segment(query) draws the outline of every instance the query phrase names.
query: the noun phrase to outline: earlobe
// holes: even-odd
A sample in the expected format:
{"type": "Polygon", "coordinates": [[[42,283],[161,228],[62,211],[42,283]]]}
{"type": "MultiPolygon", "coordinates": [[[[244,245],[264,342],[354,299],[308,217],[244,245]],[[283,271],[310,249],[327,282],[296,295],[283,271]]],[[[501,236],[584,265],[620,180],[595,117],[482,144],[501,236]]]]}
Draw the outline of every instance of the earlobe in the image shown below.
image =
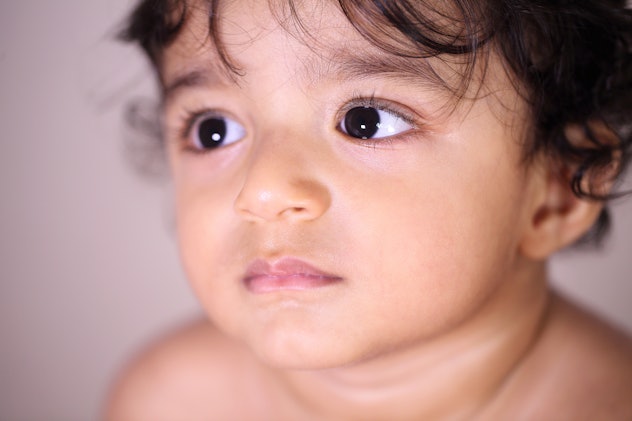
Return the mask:
{"type": "Polygon", "coordinates": [[[540,203],[531,213],[527,228],[520,245],[520,251],[524,256],[534,260],[544,260],[557,251],[576,242],[590,229],[597,219],[603,207],[603,202],[577,197],[571,190],[566,181],[553,176],[548,181],[545,192],[540,203]]]}

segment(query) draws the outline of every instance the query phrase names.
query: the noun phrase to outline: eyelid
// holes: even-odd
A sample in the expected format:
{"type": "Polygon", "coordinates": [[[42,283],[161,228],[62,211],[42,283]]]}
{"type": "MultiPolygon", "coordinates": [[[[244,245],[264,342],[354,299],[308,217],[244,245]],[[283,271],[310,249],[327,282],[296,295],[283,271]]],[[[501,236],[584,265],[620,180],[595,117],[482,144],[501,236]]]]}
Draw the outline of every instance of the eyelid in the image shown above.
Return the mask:
{"type": "Polygon", "coordinates": [[[368,96],[354,95],[354,97],[341,107],[338,113],[338,121],[350,110],[357,107],[367,107],[374,108],[381,111],[387,111],[402,119],[405,122],[411,125],[413,129],[418,127],[420,116],[413,110],[394,101],[368,96]]]}
{"type": "Polygon", "coordinates": [[[371,107],[380,110],[390,112],[401,118],[407,123],[414,126],[418,118],[413,110],[394,101],[377,98],[374,96],[365,97],[367,96],[354,95],[352,99],[343,106],[341,111],[346,112],[356,107],[371,107]]]}
{"type": "Polygon", "coordinates": [[[198,110],[184,109],[184,115],[181,116],[182,123],[180,124],[181,130],[179,134],[180,139],[188,141],[191,135],[191,132],[200,119],[205,116],[214,114],[219,115],[219,113],[214,113],[214,111],[210,109],[203,108],[198,110]]]}

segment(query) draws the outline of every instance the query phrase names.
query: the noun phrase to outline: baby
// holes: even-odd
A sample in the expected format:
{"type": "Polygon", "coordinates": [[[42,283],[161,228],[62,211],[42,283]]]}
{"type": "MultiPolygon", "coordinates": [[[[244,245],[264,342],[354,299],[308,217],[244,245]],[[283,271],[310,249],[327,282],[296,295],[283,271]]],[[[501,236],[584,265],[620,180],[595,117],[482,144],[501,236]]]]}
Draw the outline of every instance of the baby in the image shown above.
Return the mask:
{"type": "Polygon", "coordinates": [[[129,365],[112,391],[107,418],[114,421],[261,420],[632,420],[632,344],[628,338],[554,292],[547,281],[546,260],[557,251],[581,241],[596,241],[607,227],[606,202],[627,161],[631,142],[632,60],[632,15],[619,0],[586,0],[579,2],[511,0],[342,0],[334,1],[262,0],[142,0],[131,16],[122,37],[140,44],[152,62],[161,87],[162,134],[174,184],[179,249],[188,278],[208,317],[160,340],[129,365]]]}

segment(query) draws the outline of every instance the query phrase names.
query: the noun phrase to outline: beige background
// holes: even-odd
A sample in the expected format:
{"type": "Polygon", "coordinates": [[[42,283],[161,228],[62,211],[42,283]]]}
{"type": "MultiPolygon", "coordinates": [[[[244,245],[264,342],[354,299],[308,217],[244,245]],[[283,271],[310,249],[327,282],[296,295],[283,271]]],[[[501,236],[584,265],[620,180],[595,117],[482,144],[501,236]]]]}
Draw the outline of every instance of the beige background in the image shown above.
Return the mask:
{"type": "MultiPolygon", "coordinates": [[[[96,419],[105,392],[115,370],[133,350],[163,330],[200,312],[180,272],[174,246],[168,182],[144,179],[132,171],[122,116],[125,102],[134,97],[151,95],[152,82],[137,52],[110,42],[113,28],[131,5],[131,0],[0,0],[0,421],[81,421],[96,419]]],[[[615,231],[604,253],[567,254],[554,264],[553,271],[563,289],[632,333],[632,285],[630,281],[630,246],[632,242],[632,200],[615,208],[615,231]]]]}

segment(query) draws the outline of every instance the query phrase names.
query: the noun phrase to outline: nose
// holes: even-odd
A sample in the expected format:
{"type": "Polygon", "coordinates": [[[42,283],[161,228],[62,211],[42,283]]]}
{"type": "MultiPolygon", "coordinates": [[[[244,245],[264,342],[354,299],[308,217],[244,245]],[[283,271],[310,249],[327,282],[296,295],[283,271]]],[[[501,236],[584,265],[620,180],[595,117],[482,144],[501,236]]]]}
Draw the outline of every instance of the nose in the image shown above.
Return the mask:
{"type": "Polygon", "coordinates": [[[289,146],[286,141],[284,145],[279,143],[261,145],[251,156],[245,171],[244,183],[235,201],[235,210],[245,219],[251,221],[272,221],[279,220],[308,221],[317,219],[327,211],[331,202],[331,195],[328,189],[314,171],[315,163],[308,158],[310,154],[306,151],[297,150],[298,145],[289,146]]]}

